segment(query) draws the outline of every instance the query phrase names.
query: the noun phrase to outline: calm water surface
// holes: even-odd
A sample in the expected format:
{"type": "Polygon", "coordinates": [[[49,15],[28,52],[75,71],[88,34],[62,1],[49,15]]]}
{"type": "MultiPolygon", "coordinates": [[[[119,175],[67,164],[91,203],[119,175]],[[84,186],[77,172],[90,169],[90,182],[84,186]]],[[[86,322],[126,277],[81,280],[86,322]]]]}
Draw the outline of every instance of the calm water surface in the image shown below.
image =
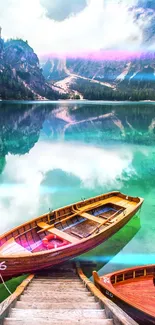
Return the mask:
{"type": "Polygon", "coordinates": [[[0,123],[0,209],[1,213],[0,232],[1,233],[21,223],[48,211],[79,200],[113,190],[119,190],[130,195],[144,197],[145,201],[141,213],[136,216],[120,231],[105,243],[80,258],[84,260],[96,262],[101,274],[120,268],[147,263],[155,263],[154,253],[155,249],[155,177],[155,103],[91,103],[87,102],[81,103],[62,102],[54,103],[34,103],[0,102],[0,109],[1,114],[0,123]]]}

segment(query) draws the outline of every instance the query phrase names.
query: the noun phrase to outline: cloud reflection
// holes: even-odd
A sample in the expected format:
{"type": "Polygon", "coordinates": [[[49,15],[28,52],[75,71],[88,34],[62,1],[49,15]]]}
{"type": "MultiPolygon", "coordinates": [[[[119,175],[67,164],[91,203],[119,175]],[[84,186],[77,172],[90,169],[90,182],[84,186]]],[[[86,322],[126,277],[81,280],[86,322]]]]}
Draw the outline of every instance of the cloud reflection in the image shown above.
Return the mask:
{"type": "MultiPolygon", "coordinates": [[[[70,143],[58,142],[54,143],[48,142],[40,142],[27,154],[22,156],[8,155],[6,158],[6,166],[2,175],[2,182],[0,188],[0,210],[4,220],[0,227],[1,232],[25,220],[35,217],[39,212],[42,204],[46,213],[49,207],[54,207],[55,203],[53,199],[53,194],[57,192],[59,197],[59,193],[64,191],[65,195],[69,195],[70,201],[72,201],[72,196],[75,197],[75,192],[78,186],[79,190],[83,188],[93,190],[97,188],[102,192],[103,190],[117,189],[121,188],[124,177],[124,171],[129,176],[133,171],[131,165],[133,156],[131,151],[125,152],[123,149],[118,151],[87,145],[83,145],[76,143],[70,143]],[[49,182],[47,174],[52,171],[57,171],[57,176],[60,169],[60,176],[62,171],[68,175],[64,184],[60,183],[57,187],[56,181],[52,182],[52,177],[49,182]],[[75,180],[75,189],[74,186],[74,178],[75,180]]],[[[61,206],[61,198],[60,198],[59,206],[61,206]]]]}

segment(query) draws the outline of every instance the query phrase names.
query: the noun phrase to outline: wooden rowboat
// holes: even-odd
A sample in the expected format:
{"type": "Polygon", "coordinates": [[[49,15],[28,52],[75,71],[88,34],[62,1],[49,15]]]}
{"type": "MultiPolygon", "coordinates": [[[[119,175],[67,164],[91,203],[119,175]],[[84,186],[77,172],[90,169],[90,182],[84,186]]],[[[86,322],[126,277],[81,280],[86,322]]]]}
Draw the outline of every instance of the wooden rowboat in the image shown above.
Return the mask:
{"type": "Polygon", "coordinates": [[[98,289],[105,295],[114,302],[126,312],[132,318],[141,325],[155,324],[155,286],[153,280],[155,273],[155,264],[150,266],[144,266],[136,267],[119,271],[106,275],[99,277],[96,271],[93,272],[94,282],[98,289]]]}
{"type": "Polygon", "coordinates": [[[125,225],[140,208],[143,202],[142,198],[135,198],[124,195],[119,192],[111,192],[61,208],[41,216],[17,227],[6,233],[0,237],[0,272],[3,277],[10,277],[25,273],[33,272],[37,270],[50,267],[63,262],[81,254],[95,247],[100,244],[125,225]]]}

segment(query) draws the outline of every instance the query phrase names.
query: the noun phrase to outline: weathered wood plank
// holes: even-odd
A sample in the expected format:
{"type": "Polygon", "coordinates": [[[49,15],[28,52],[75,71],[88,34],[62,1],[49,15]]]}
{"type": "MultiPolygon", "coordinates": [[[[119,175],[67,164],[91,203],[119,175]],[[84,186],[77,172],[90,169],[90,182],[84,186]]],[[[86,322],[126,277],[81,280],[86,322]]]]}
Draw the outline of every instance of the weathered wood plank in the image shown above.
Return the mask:
{"type": "Polygon", "coordinates": [[[103,319],[106,318],[105,313],[103,310],[99,309],[92,310],[84,309],[67,309],[67,310],[62,308],[62,309],[57,310],[57,309],[50,310],[44,309],[38,310],[40,309],[27,309],[21,310],[16,308],[12,308],[10,312],[10,317],[21,319],[26,318],[24,319],[41,318],[46,320],[51,319],[66,320],[83,319],[87,319],[87,320],[95,318],[103,319]]]}
{"type": "MultiPolygon", "coordinates": [[[[80,287],[75,287],[77,288],[71,287],[61,286],[57,287],[56,285],[54,286],[49,286],[49,288],[47,291],[45,288],[47,296],[49,294],[54,292],[52,291],[59,292],[60,292],[61,295],[62,290],[66,290],[69,294],[70,291],[70,293],[75,292],[75,290],[78,292],[87,292],[86,288],[84,286],[80,287]]],[[[39,295],[40,291],[40,288],[35,288],[31,287],[33,288],[29,288],[24,292],[29,293],[33,293],[31,294],[35,293],[39,295]]],[[[43,290],[43,287],[42,288],[43,290]]]]}
{"type": "Polygon", "coordinates": [[[103,219],[98,217],[92,216],[91,214],[87,213],[79,213],[80,215],[81,216],[89,220],[94,221],[97,223],[101,224],[103,221],[103,219]]]}
{"type": "Polygon", "coordinates": [[[109,319],[101,319],[95,318],[97,319],[91,319],[81,320],[67,320],[67,324],[66,324],[66,320],[60,320],[52,319],[52,323],[51,324],[51,320],[45,320],[41,318],[37,318],[30,320],[18,320],[14,318],[6,318],[3,325],[41,325],[88,325],[89,322],[89,324],[90,325],[113,325],[113,321],[109,319]]]}
{"type": "Polygon", "coordinates": [[[14,306],[17,300],[21,295],[24,291],[26,287],[27,287],[34,277],[34,275],[30,275],[23,281],[21,285],[18,286],[14,293],[5,300],[0,304],[0,323],[1,325],[2,320],[8,315],[10,308],[14,306]]]}
{"type": "Polygon", "coordinates": [[[79,288],[84,288],[83,284],[80,282],[74,282],[74,279],[72,282],[68,282],[62,281],[63,282],[55,281],[54,283],[54,281],[50,283],[46,283],[44,282],[39,284],[37,283],[33,283],[33,282],[29,285],[29,289],[36,290],[43,288],[44,285],[44,290],[48,291],[48,289],[53,289],[53,290],[57,287],[58,289],[62,289],[67,290],[67,288],[72,288],[77,289],[77,288],[81,289],[79,288]]]}
{"type": "Polygon", "coordinates": [[[112,318],[114,322],[114,324],[119,325],[139,325],[129,316],[120,308],[116,305],[110,300],[102,294],[96,286],[86,277],[80,267],[77,270],[79,276],[89,290],[97,299],[100,302],[101,306],[104,306],[107,318],[112,318]]]}
{"type": "Polygon", "coordinates": [[[80,300],[78,303],[72,298],[72,301],[66,302],[67,301],[56,302],[52,300],[51,302],[37,302],[39,301],[33,302],[17,301],[16,306],[16,308],[21,309],[45,309],[51,310],[58,309],[100,309],[100,307],[99,303],[95,302],[95,300],[94,300],[90,302],[85,300],[81,302],[80,300]]]}
{"type": "MultiPolygon", "coordinates": [[[[54,301],[55,302],[64,303],[64,301],[67,302],[73,302],[73,296],[69,293],[65,293],[61,292],[61,295],[59,295],[56,293],[51,294],[50,296],[48,295],[43,295],[45,296],[39,295],[40,296],[36,295],[35,296],[30,294],[28,296],[27,294],[21,295],[20,300],[20,301],[31,302],[42,302],[46,300],[46,297],[49,303],[54,301]]],[[[94,302],[94,298],[90,292],[88,294],[82,293],[82,296],[81,293],[76,293],[75,291],[74,296],[74,302],[78,303],[79,302],[86,302],[84,301],[90,302],[94,302]]]]}
{"type": "Polygon", "coordinates": [[[75,244],[79,242],[79,240],[72,236],[58,229],[54,228],[53,227],[50,231],[50,228],[48,231],[60,237],[65,240],[71,242],[69,243],[73,243],[75,244]]]}

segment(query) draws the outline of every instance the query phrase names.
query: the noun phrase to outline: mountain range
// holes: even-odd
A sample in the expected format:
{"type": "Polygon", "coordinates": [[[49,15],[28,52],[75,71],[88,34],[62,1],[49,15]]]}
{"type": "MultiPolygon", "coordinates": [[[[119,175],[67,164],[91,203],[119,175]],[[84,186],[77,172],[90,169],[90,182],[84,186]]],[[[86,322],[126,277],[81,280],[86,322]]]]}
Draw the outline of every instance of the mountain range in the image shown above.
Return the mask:
{"type": "Polygon", "coordinates": [[[127,9],[132,16],[136,27],[136,24],[141,31],[141,53],[136,52],[133,56],[128,49],[128,54],[123,57],[121,52],[114,51],[111,59],[111,53],[107,51],[101,50],[96,53],[90,53],[84,58],[77,57],[64,59],[49,57],[48,60],[41,60],[44,75],[48,82],[54,84],[56,90],[60,93],[69,93],[70,97],[76,90],[76,95],[82,98],[90,99],[135,100],[155,99],[154,93],[155,79],[155,55],[154,51],[155,35],[155,4],[154,0],[140,0],[134,1],[114,0],[120,4],[126,5],[127,9]]]}
{"type": "Polygon", "coordinates": [[[120,52],[115,52],[115,57],[110,57],[110,52],[106,52],[106,60],[105,57],[105,51],[101,51],[96,55],[92,52],[84,58],[75,57],[73,58],[57,58],[39,59],[27,42],[20,39],[4,41],[0,38],[0,99],[48,100],[69,99],[107,100],[155,100],[155,52],[150,52],[124,56],[119,57],[120,52]]]}
{"type": "MultiPolygon", "coordinates": [[[[84,59],[80,58],[69,58],[65,60],[56,58],[49,58],[46,62],[42,62],[43,74],[49,84],[55,87],[55,90],[60,93],[67,93],[71,94],[76,91],[76,95],[81,98],[92,99],[107,99],[118,100],[122,99],[126,100],[155,99],[154,95],[155,79],[155,55],[154,51],[149,53],[140,53],[136,58],[131,57],[120,59],[119,58],[113,59],[95,60],[91,55],[84,59]]],[[[104,57],[104,52],[99,55],[104,57]]]]}

